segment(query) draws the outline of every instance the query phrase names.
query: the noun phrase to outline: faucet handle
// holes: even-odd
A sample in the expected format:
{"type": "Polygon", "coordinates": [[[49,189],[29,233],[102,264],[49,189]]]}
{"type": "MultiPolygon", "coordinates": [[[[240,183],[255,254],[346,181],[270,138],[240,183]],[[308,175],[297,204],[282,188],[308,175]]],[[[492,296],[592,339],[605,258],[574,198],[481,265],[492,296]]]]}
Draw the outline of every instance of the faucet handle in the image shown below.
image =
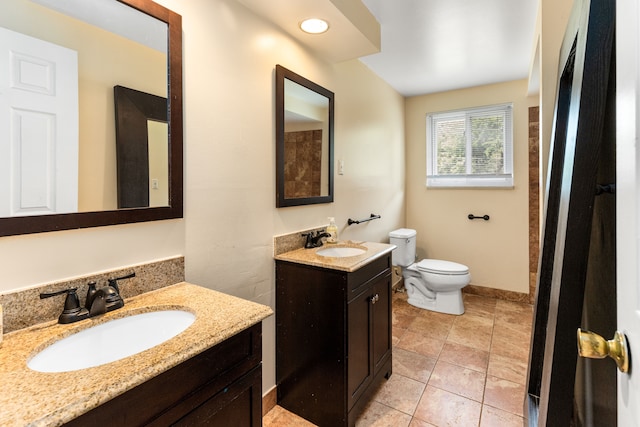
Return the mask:
{"type": "Polygon", "coordinates": [[[305,233],[302,234],[303,237],[306,237],[305,246],[305,248],[313,248],[314,246],[313,240],[315,237],[315,233],[312,229],[312,231],[305,233]]]}
{"type": "Polygon", "coordinates": [[[132,273],[128,275],[116,278],[108,279],[108,285],[115,289],[115,290],[119,295],[120,291],[118,285],[118,281],[121,280],[132,278],[136,276],[135,272],[132,273]]]}
{"type": "Polygon", "coordinates": [[[77,293],[77,288],[71,288],[49,293],[40,293],[40,299],[44,299],[63,294],[67,294],[64,305],[64,308],[58,319],[58,323],[65,324],[70,323],[87,318],[89,314],[88,310],[80,307],[79,299],[77,293]]]}

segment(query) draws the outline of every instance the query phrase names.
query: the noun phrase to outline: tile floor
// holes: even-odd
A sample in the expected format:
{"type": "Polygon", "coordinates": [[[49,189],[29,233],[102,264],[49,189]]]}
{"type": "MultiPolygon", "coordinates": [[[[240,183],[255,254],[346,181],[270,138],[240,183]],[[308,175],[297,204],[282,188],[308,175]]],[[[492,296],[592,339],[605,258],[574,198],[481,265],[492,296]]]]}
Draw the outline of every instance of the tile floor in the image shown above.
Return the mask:
{"type": "MultiPolygon", "coordinates": [[[[465,313],[461,316],[448,315],[419,309],[407,304],[405,293],[394,293],[393,308],[393,375],[377,391],[356,425],[360,427],[370,426],[411,427],[451,426],[460,427],[521,427],[532,319],[532,306],[524,304],[465,294],[465,313]]],[[[314,425],[276,405],[263,419],[264,427],[306,427],[314,425]]]]}

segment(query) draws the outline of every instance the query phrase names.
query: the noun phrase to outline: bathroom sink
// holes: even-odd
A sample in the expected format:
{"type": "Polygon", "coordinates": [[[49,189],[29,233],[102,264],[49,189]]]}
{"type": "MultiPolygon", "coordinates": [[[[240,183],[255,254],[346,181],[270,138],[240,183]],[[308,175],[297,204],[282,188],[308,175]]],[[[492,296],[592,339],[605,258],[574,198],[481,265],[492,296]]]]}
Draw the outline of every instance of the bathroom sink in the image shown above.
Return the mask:
{"type": "Polygon", "coordinates": [[[125,358],[156,346],[178,335],[190,326],[195,320],[195,315],[189,312],[181,310],[167,310],[138,314],[109,321],[81,331],[57,341],[36,354],[27,364],[30,369],[41,372],[68,372],[98,366],[125,358]]]}
{"type": "Polygon", "coordinates": [[[333,247],[328,247],[317,250],[316,253],[317,255],[327,257],[334,257],[339,258],[356,256],[364,254],[368,249],[360,247],[340,246],[335,246],[333,247]]]}

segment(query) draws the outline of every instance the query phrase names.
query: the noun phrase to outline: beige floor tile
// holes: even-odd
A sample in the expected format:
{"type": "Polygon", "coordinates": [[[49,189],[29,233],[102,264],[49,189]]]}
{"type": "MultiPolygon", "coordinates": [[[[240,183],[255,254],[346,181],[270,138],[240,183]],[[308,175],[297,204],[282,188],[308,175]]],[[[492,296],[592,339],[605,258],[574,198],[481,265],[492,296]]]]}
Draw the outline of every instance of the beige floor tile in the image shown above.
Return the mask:
{"type": "Polygon", "coordinates": [[[489,361],[489,352],[477,349],[453,342],[445,342],[444,346],[440,354],[439,360],[451,363],[460,366],[482,372],[486,372],[489,361]]]}
{"type": "Polygon", "coordinates": [[[426,384],[430,376],[435,365],[436,359],[432,358],[413,352],[405,350],[401,348],[395,348],[393,351],[393,367],[392,365],[393,373],[392,377],[397,374],[422,382],[426,384]]]}
{"type": "Polygon", "coordinates": [[[382,404],[412,416],[425,388],[426,384],[398,374],[394,373],[375,393],[373,400],[382,404]]]}
{"type": "Polygon", "coordinates": [[[373,400],[367,407],[362,414],[356,421],[356,427],[408,427],[411,421],[411,416],[407,414],[387,406],[373,400]]]}
{"type": "Polygon", "coordinates": [[[496,311],[495,318],[496,324],[513,325],[517,325],[522,330],[531,331],[531,329],[533,318],[533,310],[531,305],[521,303],[499,300],[496,304],[496,311]]]}
{"type": "Polygon", "coordinates": [[[530,342],[530,333],[521,329],[515,324],[505,325],[507,324],[497,324],[494,328],[491,343],[491,353],[507,357],[524,362],[528,362],[530,342]]]}
{"type": "Polygon", "coordinates": [[[444,344],[444,340],[435,339],[413,331],[407,330],[402,336],[396,347],[409,351],[412,351],[429,357],[436,358],[438,357],[444,344]]]}
{"type": "Polygon", "coordinates": [[[463,397],[428,385],[415,411],[414,417],[418,419],[435,425],[441,427],[477,427],[479,423],[481,410],[482,405],[478,402],[463,397]]]}
{"type": "Polygon", "coordinates": [[[508,380],[497,378],[492,376],[488,376],[486,382],[484,404],[503,410],[516,415],[523,416],[523,405],[525,393],[525,386],[508,380]]]}
{"type": "Polygon", "coordinates": [[[480,296],[468,294],[463,294],[464,305],[465,309],[465,315],[469,315],[493,319],[495,314],[496,306],[496,299],[480,296]]]}
{"type": "Polygon", "coordinates": [[[268,412],[263,418],[263,427],[312,427],[316,425],[294,414],[279,406],[276,406],[268,412]]]}
{"type": "Polygon", "coordinates": [[[411,323],[416,317],[413,315],[401,312],[393,311],[392,316],[392,328],[398,328],[407,329],[411,323]]]}
{"type": "Polygon", "coordinates": [[[485,351],[489,351],[491,345],[491,341],[493,326],[493,320],[481,317],[473,316],[467,316],[463,315],[455,319],[453,326],[446,340],[485,351]]]}
{"type": "Polygon", "coordinates": [[[480,372],[438,360],[430,378],[428,385],[474,400],[478,402],[482,402],[485,384],[485,374],[480,372]]]}
{"type": "Polygon", "coordinates": [[[524,422],[523,417],[489,406],[483,405],[481,417],[480,427],[522,427],[524,422]]]}
{"type": "Polygon", "coordinates": [[[489,364],[487,372],[488,375],[522,384],[526,384],[526,378],[528,362],[520,359],[516,359],[498,354],[492,352],[489,358],[489,364]]]}
{"type": "Polygon", "coordinates": [[[399,293],[395,293],[392,298],[393,310],[397,312],[415,316],[419,315],[423,310],[408,303],[406,294],[399,293]]]}
{"type": "Polygon", "coordinates": [[[409,427],[438,427],[432,424],[418,419],[414,417],[409,425],[409,427]]]}
{"type": "Polygon", "coordinates": [[[455,318],[451,315],[449,315],[427,311],[425,309],[425,313],[415,317],[413,321],[408,326],[409,330],[434,338],[442,340],[446,339],[453,325],[455,318]]]}

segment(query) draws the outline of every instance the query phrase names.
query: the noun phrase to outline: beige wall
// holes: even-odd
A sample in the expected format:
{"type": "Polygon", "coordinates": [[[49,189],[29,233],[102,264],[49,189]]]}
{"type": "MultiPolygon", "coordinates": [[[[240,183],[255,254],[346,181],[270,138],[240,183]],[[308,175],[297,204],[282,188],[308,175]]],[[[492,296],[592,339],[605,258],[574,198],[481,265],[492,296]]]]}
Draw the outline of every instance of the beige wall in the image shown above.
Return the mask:
{"type": "Polygon", "coordinates": [[[539,93],[540,117],[541,154],[540,158],[541,166],[541,184],[544,191],[547,174],[548,161],[556,97],[560,49],[574,0],[540,0],[538,13],[539,37],[540,95],[539,93]]]}
{"type": "Polygon", "coordinates": [[[528,293],[529,280],[528,265],[528,107],[537,104],[537,97],[527,97],[527,80],[517,81],[422,96],[407,98],[405,105],[407,148],[406,178],[407,198],[407,227],[417,230],[418,256],[459,262],[469,266],[473,285],[524,293],[528,293]],[[431,113],[508,102],[512,102],[514,107],[514,189],[427,189],[425,184],[426,170],[426,114],[431,113]],[[477,215],[490,214],[490,221],[477,220],[471,221],[466,217],[470,213],[477,215]]]}
{"type": "MultiPolygon", "coordinates": [[[[186,176],[185,213],[186,239],[186,276],[189,281],[275,307],[273,236],[326,224],[329,216],[336,218],[341,238],[384,241],[389,230],[404,223],[404,159],[403,98],[356,60],[334,65],[324,62],[272,25],[255,16],[237,2],[230,0],[201,0],[185,2],[164,1],[183,15],[185,47],[186,176]],[[275,209],[275,173],[274,76],[277,63],[335,92],[335,160],[344,159],[345,175],[335,175],[335,203],[275,209]],[[383,219],[345,229],[348,217],[367,217],[372,212],[381,214],[383,219]]],[[[273,317],[264,322],[264,393],[275,384],[275,321],[273,317]]]]}
{"type": "MultiPolygon", "coordinates": [[[[274,263],[272,257],[272,236],[326,224],[328,215],[336,217],[341,239],[386,241],[388,230],[404,226],[404,99],[357,60],[331,65],[319,59],[274,26],[258,18],[234,0],[160,0],[162,4],[183,15],[185,144],[185,219],[0,238],[0,257],[3,267],[0,292],[60,279],[181,254],[185,255],[187,281],[274,306],[274,263]],[[274,68],[277,63],[335,92],[335,160],[344,159],[346,174],[335,177],[335,203],[275,209],[274,68]],[[346,228],[347,217],[368,217],[370,213],[382,214],[382,219],[346,228]]],[[[275,340],[274,321],[272,317],[264,322],[264,393],[275,384],[275,340]]]]}

